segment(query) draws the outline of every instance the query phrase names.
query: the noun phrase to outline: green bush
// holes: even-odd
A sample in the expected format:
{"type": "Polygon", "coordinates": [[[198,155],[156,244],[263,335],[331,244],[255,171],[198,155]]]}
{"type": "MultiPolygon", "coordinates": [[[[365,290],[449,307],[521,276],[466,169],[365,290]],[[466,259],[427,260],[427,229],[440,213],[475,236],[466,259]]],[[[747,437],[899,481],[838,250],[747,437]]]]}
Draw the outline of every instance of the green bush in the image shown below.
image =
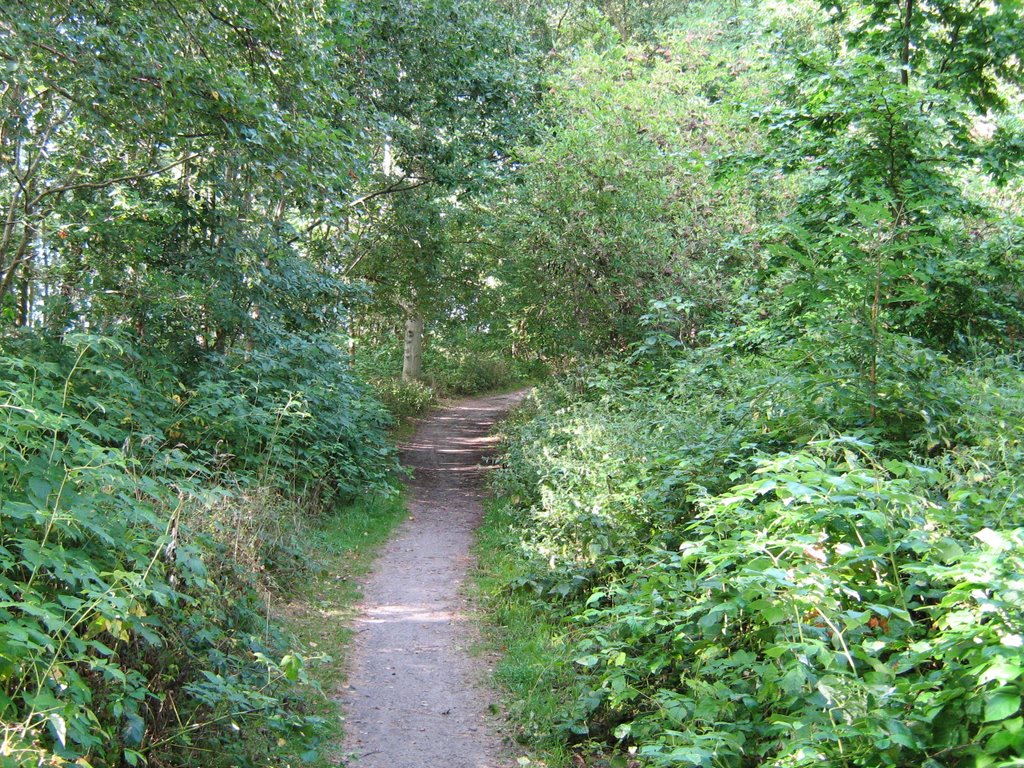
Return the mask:
{"type": "Polygon", "coordinates": [[[576,635],[576,704],[562,712],[561,729],[568,740],[593,739],[632,748],[638,758],[651,765],[734,766],[1012,766],[1024,760],[1024,730],[1021,726],[1024,534],[1024,397],[1018,358],[957,364],[896,346],[890,359],[910,361],[912,394],[894,391],[885,410],[846,396],[857,375],[800,365],[798,352],[782,353],[782,363],[742,354],[730,336],[718,348],[686,352],[650,347],[633,358],[586,372],[542,393],[535,416],[512,426],[500,486],[520,504],[521,516],[511,540],[532,567],[508,586],[541,596],[553,617],[572,626],[576,635]],[[923,404],[913,420],[910,402],[923,404]]]}
{"type": "Polygon", "coordinates": [[[444,392],[456,395],[471,395],[495,390],[509,386],[517,379],[510,363],[493,353],[476,353],[471,351],[449,360],[437,378],[438,385],[444,392]]]}
{"type": "Polygon", "coordinates": [[[373,388],[377,397],[391,416],[397,420],[403,420],[420,416],[427,412],[436,402],[435,392],[427,384],[420,382],[406,382],[396,378],[373,381],[373,388]]]}
{"type": "Polygon", "coordinates": [[[302,677],[302,662],[268,624],[253,572],[295,566],[287,539],[274,533],[261,506],[295,512],[285,493],[325,502],[364,487],[383,487],[392,459],[383,439],[381,409],[349,378],[326,378],[339,372],[313,346],[295,347],[305,359],[250,357],[217,376],[213,360],[195,383],[182,382],[164,359],[139,356],[129,345],[97,336],[70,336],[60,342],[8,339],[0,356],[0,618],[0,714],[3,760],[26,766],[74,760],[95,766],[163,762],[172,752],[178,765],[203,758],[212,747],[238,762],[238,732],[263,731],[297,738],[310,723],[287,706],[287,686],[302,677]]]}
{"type": "Polygon", "coordinates": [[[206,369],[193,386],[182,393],[182,406],[176,429],[182,434],[177,438],[193,448],[215,446],[219,463],[254,476],[315,507],[386,488],[395,457],[384,432],[391,420],[371,391],[352,375],[342,354],[327,338],[293,335],[248,356],[227,369],[206,369]]]}
{"type": "Polygon", "coordinates": [[[519,383],[543,378],[548,372],[547,364],[537,359],[518,359],[507,350],[507,340],[473,332],[465,328],[449,328],[441,326],[428,333],[423,355],[423,377],[421,382],[411,384],[400,381],[402,368],[401,347],[398,339],[386,338],[380,346],[369,343],[358,351],[354,359],[354,369],[359,376],[373,383],[376,395],[395,419],[419,415],[431,406],[437,397],[475,395],[511,387],[519,383]]]}

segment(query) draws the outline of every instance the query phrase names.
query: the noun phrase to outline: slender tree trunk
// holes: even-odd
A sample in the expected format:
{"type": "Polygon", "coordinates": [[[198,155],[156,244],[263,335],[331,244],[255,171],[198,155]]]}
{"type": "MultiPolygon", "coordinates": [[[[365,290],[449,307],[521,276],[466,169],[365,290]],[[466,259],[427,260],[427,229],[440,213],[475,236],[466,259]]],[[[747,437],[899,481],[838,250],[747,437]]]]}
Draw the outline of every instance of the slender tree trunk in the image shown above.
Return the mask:
{"type": "Polygon", "coordinates": [[[219,325],[216,329],[214,338],[213,347],[214,351],[219,354],[225,354],[227,345],[227,330],[219,325]]]}
{"type": "Polygon", "coordinates": [[[903,24],[903,35],[901,55],[901,84],[905,87],[909,85],[909,68],[911,53],[911,29],[914,10],[914,0],[905,0],[903,24]]]}
{"type": "Polygon", "coordinates": [[[0,233],[0,272],[5,271],[7,267],[9,248],[15,235],[23,181],[16,183],[22,170],[22,140],[18,138],[16,130],[13,126],[19,110],[21,99],[21,87],[15,84],[5,96],[5,100],[10,102],[9,116],[0,123],[2,130],[0,134],[0,153],[8,156],[5,178],[10,184],[10,197],[3,227],[0,233]],[[9,148],[5,147],[8,143],[8,123],[12,126],[10,132],[12,137],[9,148]]]}
{"type": "Polygon", "coordinates": [[[22,327],[26,327],[30,326],[32,297],[31,298],[32,276],[28,262],[24,262],[22,270],[22,274],[20,287],[19,310],[18,325],[22,327]]]}
{"type": "Polygon", "coordinates": [[[871,424],[875,423],[877,412],[876,404],[878,396],[878,364],[880,348],[880,318],[882,295],[882,278],[883,274],[882,249],[880,243],[876,257],[874,284],[874,291],[870,314],[871,352],[869,375],[870,394],[872,399],[869,408],[871,424]]]}
{"type": "Polygon", "coordinates": [[[18,273],[32,257],[31,245],[36,233],[33,225],[26,224],[23,229],[20,242],[16,251],[13,255],[11,262],[6,267],[6,271],[0,274],[0,303],[10,290],[18,273]]]}
{"type": "Polygon", "coordinates": [[[424,326],[424,321],[420,312],[413,310],[407,315],[404,339],[404,347],[402,380],[407,382],[418,380],[422,374],[422,357],[424,326]]]}
{"type": "Polygon", "coordinates": [[[356,322],[354,314],[350,312],[347,319],[348,338],[347,342],[348,364],[349,368],[355,368],[356,344],[356,322]]]}

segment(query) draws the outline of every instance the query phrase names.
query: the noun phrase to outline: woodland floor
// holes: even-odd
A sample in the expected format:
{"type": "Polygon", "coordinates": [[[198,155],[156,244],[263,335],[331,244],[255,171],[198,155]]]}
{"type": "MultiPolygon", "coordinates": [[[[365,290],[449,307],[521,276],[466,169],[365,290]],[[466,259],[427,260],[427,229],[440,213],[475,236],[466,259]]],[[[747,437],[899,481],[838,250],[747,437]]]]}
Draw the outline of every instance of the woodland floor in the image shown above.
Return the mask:
{"type": "Polygon", "coordinates": [[[363,586],[364,599],[354,627],[356,634],[350,656],[348,682],[343,694],[346,722],[345,753],[352,768],[499,768],[511,762],[492,713],[495,696],[484,681],[486,660],[471,655],[468,648],[477,640],[463,588],[471,562],[472,535],[482,516],[486,454],[493,448],[492,426],[524,396],[521,392],[460,401],[430,416],[403,448],[402,463],[412,470],[408,518],[384,549],[363,586]]]}

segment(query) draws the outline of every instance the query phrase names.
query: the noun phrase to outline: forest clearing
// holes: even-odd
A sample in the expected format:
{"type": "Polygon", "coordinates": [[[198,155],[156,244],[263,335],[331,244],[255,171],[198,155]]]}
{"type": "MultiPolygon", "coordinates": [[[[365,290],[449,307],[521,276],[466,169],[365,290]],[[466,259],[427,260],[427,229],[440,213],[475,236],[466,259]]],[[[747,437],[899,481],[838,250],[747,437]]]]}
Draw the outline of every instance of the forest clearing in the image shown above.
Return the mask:
{"type": "Polygon", "coordinates": [[[1024,4],[1016,0],[92,0],[9,0],[0,7],[0,767],[130,767],[716,768],[1024,768],[1024,4]]]}

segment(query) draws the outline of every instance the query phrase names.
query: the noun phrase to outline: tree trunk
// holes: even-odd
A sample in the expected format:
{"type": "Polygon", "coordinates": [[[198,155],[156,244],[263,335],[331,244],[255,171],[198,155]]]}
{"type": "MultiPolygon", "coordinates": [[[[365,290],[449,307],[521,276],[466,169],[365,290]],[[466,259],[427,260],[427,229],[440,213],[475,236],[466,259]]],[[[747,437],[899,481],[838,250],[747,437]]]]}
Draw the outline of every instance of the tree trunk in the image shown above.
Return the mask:
{"type": "Polygon", "coordinates": [[[424,323],[422,315],[416,310],[407,315],[405,329],[402,380],[408,382],[420,379],[422,372],[422,358],[424,323]]]}
{"type": "Polygon", "coordinates": [[[228,331],[222,326],[218,326],[215,331],[213,345],[213,350],[217,353],[222,355],[226,353],[228,331]]]}
{"type": "Polygon", "coordinates": [[[909,83],[909,70],[911,54],[911,27],[913,19],[914,9],[914,0],[906,0],[903,12],[903,33],[902,48],[900,57],[901,61],[901,82],[902,86],[907,87],[909,83]]]}
{"type": "Polygon", "coordinates": [[[347,343],[348,365],[350,369],[354,369],[355,365],[356,347],[356,323],[354,315],[350,312],[347,318],[347,326],[348,338],[347,343]]]}
{"type": "Polygon", "coordinates": [[[31,262],[25,261],[22,268],[22,273],[20,287],[19,307],[18,326],[25,328],[30,326],[31,322],[33,299],[33,276],[31,268],[31,262]]]}
{"type": "Polygon", "coordinates": [[[36,233],[34,225],[26,224],[23,229],[19,246],[13,255],[11,263],[7,265],[5,273],[0,273],[0,303],[2,303],[13,284],[19,270],[23,270],[34,255],[30,247],[36,233]]]}

